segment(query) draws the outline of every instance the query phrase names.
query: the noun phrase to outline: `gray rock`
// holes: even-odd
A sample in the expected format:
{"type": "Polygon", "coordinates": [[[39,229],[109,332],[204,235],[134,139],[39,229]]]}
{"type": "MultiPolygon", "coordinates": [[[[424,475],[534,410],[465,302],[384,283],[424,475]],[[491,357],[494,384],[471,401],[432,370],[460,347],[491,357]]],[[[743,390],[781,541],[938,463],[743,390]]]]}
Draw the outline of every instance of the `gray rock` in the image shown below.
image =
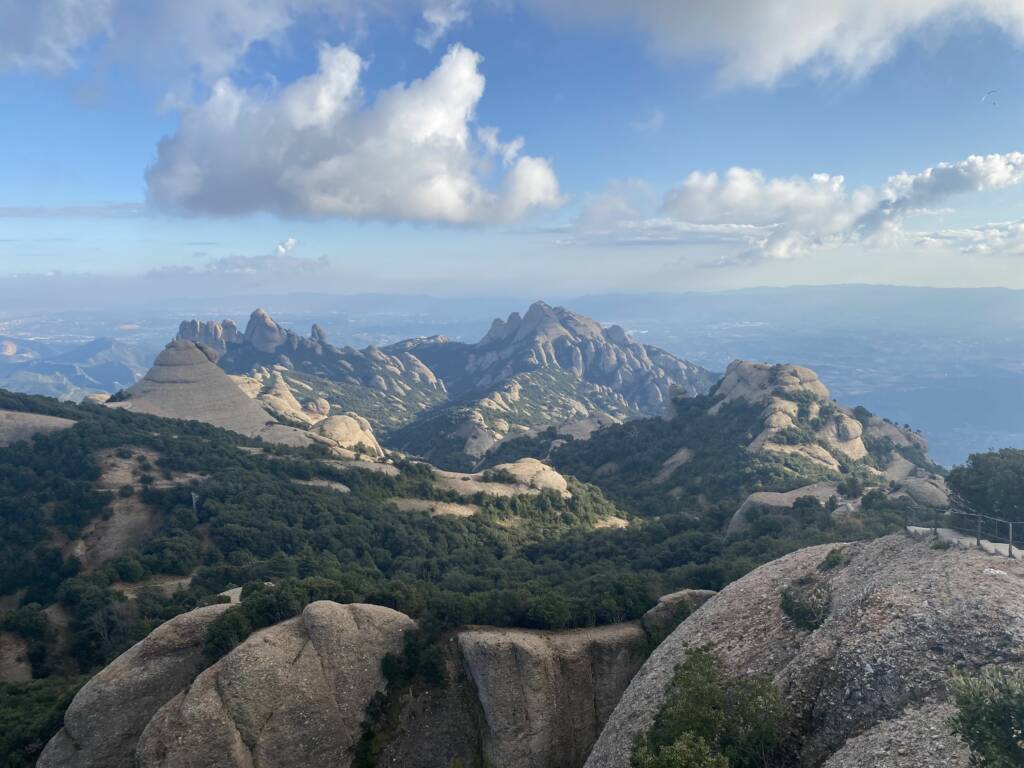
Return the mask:
{"type": "Polygon", "coordinates": [[[792,582],[814,572],[833,545],[806,548],[764,566],[725,588],[676,629],[655,651],[628,687],[587,761],[587,768],[626,768],[633,738],[649,727],[662,704],[674,669],[690,648],[712,645],[728,670],[736,674],[765,674],[774,680],[794,717],[794,726],[802,738],[802,764],[820,765],[852,737],[903,715],[907,708],[928,700],[945,701],[949,668],[976,669],[988,664],[1008,664],[1024,659],[1024,594],[1018,586],[1024,577],[1024,564],[973,551],[933,550],[924,543],[901,534],[846,546],[846,564],[827,572],[832,588],[830,615],[821,627],[811,632],[798,631],[780,609],[781,591],[792,582]],[[1006,576],[985,575],[995,562],[1006,576]]]}
{"type": "Polygon", "coordinates": [[[824,768],[862,768],[867,765],[873,768],[968,768],[970,755],[968,748],[949,727],[948,721],[956,712],[956,707],[950,704],[929,702],[919,707],[910,707],[898,718],[883,722],[864,733],[847,740],[843,747],[825,762],[824,768]]]}
{"type": "Polygon", "coordinates": [[[256,633],[212,667],[200,674],[189,688],[160,709],[139,740],[137,755],[140,768],[188,768],[208,766],[342,768],[350,765],[369,701],[385,684],[380,665],[385,654],[401,650],[404,634],[415,626],[410,618],[391,609],[369,605],[344,605],[323,601],[308,605],[302,615],[256,633]]]}
{"type": "Polygon", "coordinates": [[[500,768],[571,768],[581,765],[628,682],[643,661],[647,648],[647,637],[638,623],[628,623],[593,629],[562,632],[487,629],[463,631],[457,637],[465,664],[473,681],[484,720],[482,751],[485,763],[500,768]]]}
{"type": "Polygon", "coordinates": [[[641,625],[649,637],[655,644],[659,643],[673,631],[679,624],[717,593],[711,590],[685,589],[660,597],[656,605],[645,613],[641,619],[641,625]]]}
{"type": "Polygon", "coordinates": [[[203,645],[209,625],[229,607],[225,603],[192,610],[163,624],[93,677],[76,695],[65,715],[63,728],[47,745],[37,764],[41,768],[134,768],[134,750],[139,736],[157,710],[190,684],[203,665],[203,645]]]}

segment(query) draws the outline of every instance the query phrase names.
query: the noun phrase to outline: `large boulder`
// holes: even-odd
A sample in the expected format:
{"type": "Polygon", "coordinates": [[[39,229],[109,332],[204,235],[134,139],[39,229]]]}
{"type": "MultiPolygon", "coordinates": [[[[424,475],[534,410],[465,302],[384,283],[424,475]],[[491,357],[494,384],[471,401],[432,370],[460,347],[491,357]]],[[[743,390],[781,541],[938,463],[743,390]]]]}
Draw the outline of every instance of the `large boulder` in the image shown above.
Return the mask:
{"type": "Polygon", "coordinates": [[[37,764],[39,768],[135,768],[134,753],[139,736],[157,710],[189,685],[203,666],[203,646],[209,625],[229,607],[226,603],[196,609],[178,616],[165,623],[116,659],[87,683],[74,698],[64,717],[64,726],[47,745],[37,764]]]}
{"type": "Polygon", "coordinates": [[[647,634],[655,643],[659,643],[685,619],[716,594],[713,590],[691,589],[685,589],[659,597],[656,605],[646,612],[641,619],[641,624],[647,634]]]}
{"type": "Polygon", "coordinates": [[[329,416],[318,423],[313,428],[314,433],[321,436],[345,449],[354,451],[361,448],[363,452],[373,457],[382,457],[384,453],[379,444],[368,420],[352,412],[341,415],[329,416]]]}
{"type": "MultiPolygon", "coordinates": [[[[789,708],[793,728],[801,742],[801,764],[816,766],[835,756],[834,766],[862,765],[838,759],[845,744],[853,751],[856,737],[881,733],[875,728],[913,713],[913,708],[948,702],[948,680],[951,667],[974,670],[990,664],[1011,664],[1024,660],[1024,592],[1020,588],[1024,564],[974,551],[933,550],[925,543],[901,534],[846,546],[832,569],[819,568],[834,545],[806,548],[761,567],[724,589],[686,620],[656,649],[626,690],[587,761],[587,768],[627,768],[633,739],[650,727],[664,700],[674,669],[691,649],[710,645],[733,674],[763,674],[773,679],[789,708]],[[831,593],[828,619],[814,631],[799,630],[781,609],[781,593],[791,584],[808,576],[828,582],[831,593]]],[[[912,750],[919,736],[890,727],[879,738],[899,740],[904,750],[912,750]]]]}
{"type": "Polygon", "coordinates": [[[568,768],[581,765],[626,686],[647,655],[647,635],[637,623],[628,623],[593,629],[554,633],[522,630],[484,629],[459,633],[458,642],[466,666],[473,681],[484,717],[482,744],[484,764],[500,768],[568,768]]]}
{"type": "Polygon", "coordinates": [[[221,660],[198,676],[189,688],[170,701],[153,717],[139,741],[137,756],[139,768],[188,768],[200,766],[283,768],[344,768],[351,765],[369,702],[386,685],[380,665],[386,654],[401,651],[404,634],[416,626],[407,616],[382,606],[346,605],[323,601],[312,603],[297,617],[256,633],[221,660]]]}
{"type": "Polygon", "coordinates": [[[824,768],[862,768],[867,765],[876,768],[969,768],[971,755],[965,744],[950,728],[949,722],[957,710],[952,704],[928,702],[920,706],[909,707],[900,717],[882,722],[860,735],[847,740],[843,747],[826,761],[824,768]]]}
{"type": "MultiPolygon", "coordinates": [[[[255,633],[215,664],[202,671],[202,648],[209,623],[231,606],[225,604],[199,609],[171,620],[96,676],[78,695],[68,712],[65,728],[48,745],[40,763],[42,767],[190,768],[194,766],[286,768],[293,766],[344,768],[352,763],[356,750],[373,743],[376,765],[409,768],[445,768],[460,763],[466,768],[580,768],[613,708],[652,647],[652,639],[640,622],[561,632],[475,627],[455,631],[439,641],[444,686],[421,682],[387,691],[381,663],[387,654],[402,652],[406,633],[416,626],[410,618],[387,608],[371,605],[344,605],[323,601],[309,604],[301,615],[255,633]],[[376,724],[372,742],[364,741],[366,723],[376,724]]],[[[661,605],[704,599],[704,593],[668,595],[661,605]]]]}

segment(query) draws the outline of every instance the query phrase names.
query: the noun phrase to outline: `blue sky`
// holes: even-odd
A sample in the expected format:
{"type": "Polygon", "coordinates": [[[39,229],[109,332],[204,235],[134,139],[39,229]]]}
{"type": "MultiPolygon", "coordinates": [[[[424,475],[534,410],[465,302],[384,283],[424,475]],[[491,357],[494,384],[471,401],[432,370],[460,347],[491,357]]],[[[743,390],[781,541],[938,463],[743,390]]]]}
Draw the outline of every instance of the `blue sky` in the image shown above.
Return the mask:
{"type": "Polygon", "coordinates": [[[200,279],[212,289],[530,293],[533,288],[564,292],[714,289],[767,284],[873,282],[1024,287],[1024,85],[1024,12],[997,0],[778,0],[726,0],[710,15],[699,1],[533,0],[216,0],[137,4],[122,0],[0,0],[0,275],[53,274],[53,281],[112,274],[144,293],[175,292],[200,279]]]}

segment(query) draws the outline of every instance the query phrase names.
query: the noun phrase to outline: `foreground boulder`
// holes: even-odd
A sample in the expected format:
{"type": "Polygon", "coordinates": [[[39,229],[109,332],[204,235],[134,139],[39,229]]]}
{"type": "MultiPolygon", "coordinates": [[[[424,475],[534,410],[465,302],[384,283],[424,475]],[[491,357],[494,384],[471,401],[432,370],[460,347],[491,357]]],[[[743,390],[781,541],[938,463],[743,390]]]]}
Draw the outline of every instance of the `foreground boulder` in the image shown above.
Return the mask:
{"type": "Polygon", "coordinates": [[[48,744],[37,763],[40,768],[129,768],[135,766],[134,753],[138,738],[152,717],[162,706],[190,684],[203,665],[203,646],[209,625],[229,607],[226,603],[196,609],[178,616],[160,626],[98,673],[78,692],[64,716],[64,726],[48,744]]]}
{"type": "MultiPolygon", "coordinates": [[[[812,546],[768,564],[725,588],[685,621],[656,649],[627,689],[605,727],[586,764],[588,768],[628,768],[633,740],[651,725],[665,698],[675,667],[691,649],[711,646],[732,674],[764,674],[773,679],[787,705],[800,746],[801,765],[837,767],[871,764],[877,768],[898,768],[902,756],[915,754],[923,735],[898,726],[899,718],[914,718],[915,707],[929,710],[947,701],[950,669],[976,670],[991,664],[1011,664],[1024,660],[1024,565],[975,551],[933,550],[926,543],[901,534],[844,547],[834,556],[835,545],[812,546]],[[831,593],[827,619],[815,630],[798,629],[781,609],[781,594],[788,586],[807,576],[827,583],[831,593]],[[871,744],[890,744],[891,748],[872,751],[869,763],[857,762],[871,744]]],[[[963,748],[941,717],[930,722],[928,738],[945,743],[952,762],[918,763],[914,765],[965,765],[963,748]]]]}
{"type": "Polygon", "coordinates": [[[192,685],[165,705],[147,726],[138,744],[138,765],[142,768],[184,768],[197,765],[278,768],[293,766],[344,768],[351,764],[369,701],[386,684],[380,667],[385,654],[401,651],[404,633],[415,627],[411,618],[382,606],[341,604],[324,601],[309,604],[300,616],[256,633],[193,681],[192,685]]]}
{"type": "MultiPolygon", "coordinates": [[[[371,748],[375,765],[414,768],[580,768],[615,705],[652,647],[652,638],[641,621],[562,632],[474,627],[457,631],[440,640],[441,680],[415,682],[389,691],[381,667],[386,654],[400,654],[414,622],[404,614],[376,605],[344,605],[323,601],[310,604],[301,615],[255,633],[213,666],[200,672],[205,629],[228,605],[197,610],[168,622],[102,672],[75,698],[65,728],[47,747],[41,766],[172,768],[203,766],[282,768],[346,768],[360,750],[371,748]],[[169,642],[188,628],[188,641],[169,642]]],[[[697,604],[707,592],[668,595],[655,611],[659,628],[671,621],[682,603],[697,604]]]]}

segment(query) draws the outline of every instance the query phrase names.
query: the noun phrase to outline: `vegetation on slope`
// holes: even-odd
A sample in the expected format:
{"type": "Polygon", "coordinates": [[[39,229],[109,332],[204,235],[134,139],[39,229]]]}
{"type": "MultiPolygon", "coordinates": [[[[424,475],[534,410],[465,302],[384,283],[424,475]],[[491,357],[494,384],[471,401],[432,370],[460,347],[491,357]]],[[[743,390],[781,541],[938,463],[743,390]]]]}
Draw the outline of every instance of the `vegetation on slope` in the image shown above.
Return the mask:
{"type": "MultiPolygon", "coordinates": [[[[323,451],[269,446],[195,422],[174,422],[120,410],[66,404],[0,392],[0,408],[64,416],[78,421],[71,430],[0,450],[0,520],[6,532],[0,547],[0,594],[22,606],[1,616],[3,627],[28,639],[34,676],[53,683],[6,686],[0,717],[13,716],[7,702],[32,694],[55,703],[81,675],[93,672],[167,618],[218,598],[224,588],[246,585],[247,602],[219,621],[207,651],[214,659],[256,628],[295,614],[310,600],[325,598],[386,604],[417,618],[428,633],[469,623],[556,629],[616,622],[639,617],[662,594],[685,587],[718,589],[760,564],[805,545],[881,534],[897,527],[903,515],[890,499],[868,493],[857,519],[838,519],[819,503],[804,503],[794,510],[754,510],[746,535],[730,541],[723,536],[724,523],[746,493],[756,489],[796,487],[818,477],[814,470],[782,457],[766,458],[744,451],[752,410],[737,403],[708,418],[705,398],[689,400],[674,423],[652,418],[600,431],[591,442],[572,442],[552,453],[557,468],[580,478],[570,482],[571,499],[552,493],[507,498],[475,497],[480,512],[465,519],[398,510],[393,500],[400,497],[458,501],[452,493],[439,490],[426,466],[407,462],[395,476],[333,461],[323,451]],[[159,527],[143,544],[89,570],[59,542],[73,541],[91,521],[109,516],[115,492],[100,490],[99,451],[113,451],[138,466],[133,487],[124,490],[153,511],[159,527]],[[682,443],[702,449],[660,486],[647,480],[682,443]],[[145,585],[167,578],[182,578],[182,587],[171,596],[145,585]],[[600,529],[594,524],[613,515],[632,518],[627,529],[600,529]],[[54,604],[68,620],[65,629],[40,609],[54,604]],[[345,484],[348,494],[302,482],[312,479],[345,484]],[[599,469],[610,461],[621,467],[608,476],[599,469]]],[[[57,724],[44,704],[20,709],[18,760],[29,760],[57,724]]],[[[547,452],[550,435],[535,440],[547,452]]]]}

